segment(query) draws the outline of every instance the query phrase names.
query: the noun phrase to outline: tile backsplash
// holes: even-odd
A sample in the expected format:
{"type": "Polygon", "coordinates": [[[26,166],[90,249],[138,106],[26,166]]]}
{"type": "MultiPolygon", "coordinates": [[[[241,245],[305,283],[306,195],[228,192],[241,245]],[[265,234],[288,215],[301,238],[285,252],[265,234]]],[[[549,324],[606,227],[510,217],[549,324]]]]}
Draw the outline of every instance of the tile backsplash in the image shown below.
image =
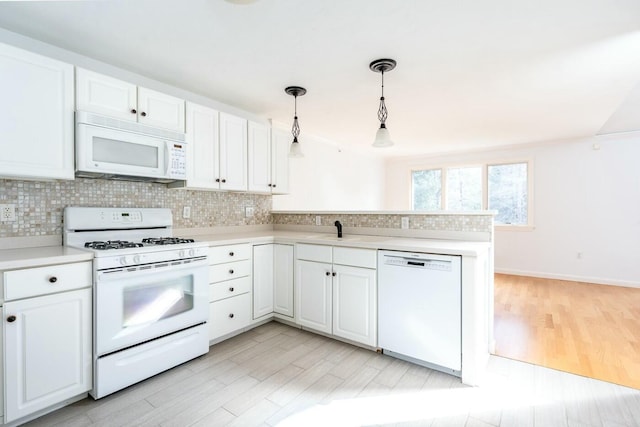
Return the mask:
{"type": "Polygon", "coordinates": [[[62,233],[62,210],[67,206],[124,207],[139,207],[150,208],[167,207],[172,209],[175,228],[185,228],[271,224],[271,196],[242,193],[216,192],[176,189],[169,189],[166,185],[153,183],[103,180],[78,178],[72,181],[60,181],[44,182],[38,181],[0,180],[0,204],[15,204],[17,209],[15,222],[0,222],[0,237],[21,237],[54,235],[62,233]],[[191,214],[189,219],[182,219],[183,206],[191,206],[191,214]],[[254,217],[245,218],[245,210],[247,206],[254,206],[254,217]]]}

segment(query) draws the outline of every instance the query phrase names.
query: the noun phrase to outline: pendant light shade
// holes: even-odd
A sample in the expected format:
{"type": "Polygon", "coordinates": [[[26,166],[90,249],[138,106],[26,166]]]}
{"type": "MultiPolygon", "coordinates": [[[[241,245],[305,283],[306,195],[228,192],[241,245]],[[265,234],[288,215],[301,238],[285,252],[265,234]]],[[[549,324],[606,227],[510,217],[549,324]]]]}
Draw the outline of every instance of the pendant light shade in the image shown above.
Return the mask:
{"type": "Polygon", "coordinates": [[[378,118],[380,122],[380,126],[376,134],[376,136],[372,146],[378,148],[389,147],[394,145],[385,123],[388,116],[388,111],[386,107],[384,93],[384,73],[393,70],[396,66],[396,61],[392,59],[379,59],[370,63],[369,67],[372,71],[381,73],[381,92],[380,103],[378,111],[378,118]]]}
{"type": "Polygon", "coordinates": [[[297,97],[306,94],[306,89],[296,86],[291,86],[286,88],[285,87],[285,92],[290,95],[294,96],[294,119],[292,127],[292,131],[293,139],[292,143],[290,147],[289,156],[292,157],[302,157],[304,156],[300,147],[300,144],[298,140],[298,137],[300,133],[300,129],[298,121],[297,110],[297,97]]]}

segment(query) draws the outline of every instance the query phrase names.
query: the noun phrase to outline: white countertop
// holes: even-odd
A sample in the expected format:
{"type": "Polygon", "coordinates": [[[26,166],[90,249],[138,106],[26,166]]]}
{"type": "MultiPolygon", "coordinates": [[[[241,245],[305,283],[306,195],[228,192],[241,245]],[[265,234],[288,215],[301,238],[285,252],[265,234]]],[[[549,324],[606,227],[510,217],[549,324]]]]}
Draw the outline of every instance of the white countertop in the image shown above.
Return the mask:
{"type": "Polygon", "coordinates": [[[35,267],[54,264],[79,262],[84,261],[89,261],[93,259],[93,253],[63,246],[47,246],[42,247],[11,249],[6,249],[0,250],[0,270],[6,270],[35,267]]]}
{"type": "MultiPolygon", "coordinates": [[[[335,234],[276,230],[265,231],[237,232],[222,234],[202,234],[191,236],[197,240],[205,242],[212,246],[246,243],[258,244],[263,243],[302,243],[361,248],[433,253],[449,255],[476,256],[480,253],[486,253],[490,243],[396,237],[348,234],[339,239],[335,234]]],[[[35,267],[54,264],[78,262],[91,260],[94,255],[90,252],[63,246],[48,246],[42,247],[11,249],[0,250],[0,270],[6,270],[35,267]]]]}
{"type": "Polygon", "coordinates": [[[450,255],[476,256],[480,253],[486,253],[490,243],[480,242],[471,242],[398,237],[346,234],[340,239],[334,234],[328,234],[308,232],[273,230],[242,233],[202,235],[191,236],[200,241],[205,241],[212,245],[220,245],[244,243],[269,243],[273,242],[284,243],[303,243],[362,248],[434,253],[450,255]]]}

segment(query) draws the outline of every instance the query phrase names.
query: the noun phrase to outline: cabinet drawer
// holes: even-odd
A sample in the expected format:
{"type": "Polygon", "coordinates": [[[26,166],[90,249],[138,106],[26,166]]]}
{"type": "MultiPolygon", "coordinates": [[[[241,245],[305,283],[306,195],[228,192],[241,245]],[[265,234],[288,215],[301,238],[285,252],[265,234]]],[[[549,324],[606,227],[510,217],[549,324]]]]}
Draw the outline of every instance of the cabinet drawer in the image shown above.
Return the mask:
{"type": "Polygon", "coordinates": [[[92,283],[92,263],[88,261],[79,263],[54,265],[45,267],[33,268],[19,270],[7,271],[3,272],[4,292],[4,299],[7,301],[41,295],[82,288],[91,287],[92,283]]]}
{"type": "Polygon", "coordinates": [[[236,245],[215,246],[209,248],[209,260],[210,264],[218,264],[241,260],[249,260],[251,253],[251,244],[238,244],[236,245]]]}
{"type": "Polygon", "coordinates": [[[299,259],[319,262],[332,263],[332,246],[317,245],[301,244],[296,244],[296,258],[299,259]]]}
{"type": "Polygon", "coordinates": [[[250,321],[251,303],[250,293],[244,294],[214,302],[210,304],[209,327],[209,336],[210,340],[214,339],[242,328],[248,326],[250,321]]]}
{"type": "Polygon", "coordinates": [[[333,247],[333,260],[334,264],[353,266],[375,269],[377,265],[377,251],[373,249],[361,249],[341,247],[333,247]]]}
{"type": "Polygon", "coordinates": [[[249,292],[251,288],[251,279],[249,276],[217,283],[210,284],[209,288],[210,294],[210,302],[216,301],[249,292]]]}
{"type": "Polygon", "coordinates": [[[209,283],[214,283],[246,276],[249,276],[251,272],[251,263],[248,259],[244,261],[240,261],[223,264],[209,266],[209,283]]]}

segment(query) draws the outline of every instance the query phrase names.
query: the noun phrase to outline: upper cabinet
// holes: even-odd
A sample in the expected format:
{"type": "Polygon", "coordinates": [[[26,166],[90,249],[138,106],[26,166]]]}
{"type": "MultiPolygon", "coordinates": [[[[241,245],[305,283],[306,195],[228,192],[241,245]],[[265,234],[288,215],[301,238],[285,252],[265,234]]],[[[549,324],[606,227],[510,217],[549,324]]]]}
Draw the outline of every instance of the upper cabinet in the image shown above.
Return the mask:
{"type": "Polygon", "coordinates": [[[0,68],[2,76],[0,80],[0,166],[0,176],[10,178],[43,179],[74,179],[73,145],[74,141],[73,76],[73,66],[65,63],[0,43],[0,68]]]}
{"type": "Polygon", "coordinates": [[[76,109],[105,115],[123,120],[138,122],[142,124],[174,130],[180,132],[185,132],[185,102],[181,99],[145,88],[117,79],[80,68],[76,68],[76,109]]]}
{"type": "Polygon", "coordinates": [[[277,194],[284,194],[289,192],[289,146],[291,137],[289,133],[278,129],[271,129],[267,126],[249,121],[248,129],[249,165],[248,175],[249,183],[249,191],[277,194]]]}
{"type": "Polygon", "coordinates": [[[187,113],[186,122],[187,154],[187,179],[185,183],[179,182],[170,184],[171,187],[184,187],[198,189],[206,189],[240,191],[247,191],[247,120],[238,117],[219,112],[213,109],[193,103],[187,102],[186,109],[187,113]]]}

